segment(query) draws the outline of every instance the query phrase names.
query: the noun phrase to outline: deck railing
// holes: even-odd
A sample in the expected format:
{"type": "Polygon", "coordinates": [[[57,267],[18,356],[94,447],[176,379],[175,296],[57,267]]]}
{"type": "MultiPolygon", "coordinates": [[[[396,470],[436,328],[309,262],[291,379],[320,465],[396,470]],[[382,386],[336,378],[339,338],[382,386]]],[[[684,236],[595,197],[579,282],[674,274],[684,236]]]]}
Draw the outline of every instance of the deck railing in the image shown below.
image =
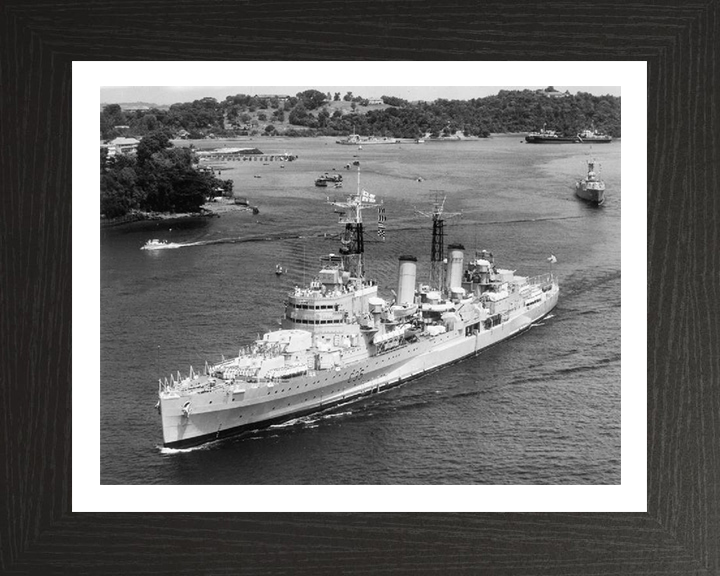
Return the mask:
{"type": "Polygon", "coordinates": [[[553,271],[548,273],[543,274],[533,277],[527,278],[527,284],[532,285],[544,285],[550,283],[556,283],[556,276],[553,271]]]}

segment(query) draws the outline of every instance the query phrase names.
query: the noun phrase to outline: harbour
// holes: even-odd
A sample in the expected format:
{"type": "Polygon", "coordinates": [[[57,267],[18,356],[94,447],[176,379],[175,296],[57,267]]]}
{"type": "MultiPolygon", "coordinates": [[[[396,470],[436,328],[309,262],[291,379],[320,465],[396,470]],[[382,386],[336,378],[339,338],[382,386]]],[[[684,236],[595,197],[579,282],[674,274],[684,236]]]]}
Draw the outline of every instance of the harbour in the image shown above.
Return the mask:
{"type": "Polygon", "coordinates": [[[119,230],[102,231],[102,478],[106,483],[539,483],[615,483],[619,481],[619,337],[620,283],[619,240],[620,209],[619,142],[598,152],[609,196],[600,210],[575,199],[572,185],[584,166],[583,152],[522,145],[517,136],[500,136],[479,141],[451,143],[438,147],[399,144],[360,151],[334,145],[330,138],[263,140],[256,147],[271,154],[269,143],[299,157],[280,171],[278,163],[244,170],[242,161],[223,169],[224,176],[234,178],[236,192],[251,197],[261,214],[229,213],[218,219],[134,224],[119,230]],[[524,333],[471,359],[354,403],[285,423],[243,439],[232,439],[183,452],[162,448],[153,406],[157,377],[191,361],[198,366],[224,349],[229,352],[277,327],[286,293],[316,271],[318,256],[334,249],[336,240],[326,236],[334,221],[323,205],[327,196],[342,196],[343,190],[317,190],[312,182],[318,173],[337,171],[350,176],[343,166],[356,160],[362,167],[362,186],[384,199],[388,220],[386,241],[366,244],[369,272],[386,293],[396,285],[397,255],[412,250],[418,257],[418,275],[428,274],[429,226],[412,208],[424,209],[430,195],[440,188],[463,217],[446,228],[447,241],[490,250],[525,274],[547,273],[547,255],[556,254],[564,293],[555,312],[524,333]],[[172,242],[182,249],[141,252],[140,247],[150,237],[172,242]],[[378,447],[375,436],[381,434],[383,450],[369,459],[367,451],[378,447]],[[201,478],[200,471],[214,463],[210,478],[201,478]],[[149,322],[137,322],[138,310],[151,318],[149,322]],[[274,274],[277,261],[287,270],[281,276],[274,274]],[[147,438],[147,445],[136,447],[136,437],[147,438]],[[292,458],[292,451],[302,451],[303,461],[292,458]],[[120,413],[130,426],[119,426],[120,413]],[[284,460],[286,474],[276,474],[284,460]]]}

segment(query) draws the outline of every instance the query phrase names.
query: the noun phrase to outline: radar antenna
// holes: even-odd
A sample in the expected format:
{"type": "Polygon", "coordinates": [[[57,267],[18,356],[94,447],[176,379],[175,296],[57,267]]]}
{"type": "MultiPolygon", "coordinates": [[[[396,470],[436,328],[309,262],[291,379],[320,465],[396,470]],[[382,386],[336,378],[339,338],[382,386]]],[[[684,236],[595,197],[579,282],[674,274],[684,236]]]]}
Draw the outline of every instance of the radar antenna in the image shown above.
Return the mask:
{"type": "Polygon", "coordinates": [[[432,219],[433,226],[432,231],[431,260],[431,274],[430,283],[433,288],[441,288],[444,283],[444,222],[446,218],[451,218],[462,215],[462,212],[449,213],[444,211],[444,205],[447,197],[442,190],[430,190],[434,195],[432,211],[428,212],[415,209],[418,214],[432,219]]]}

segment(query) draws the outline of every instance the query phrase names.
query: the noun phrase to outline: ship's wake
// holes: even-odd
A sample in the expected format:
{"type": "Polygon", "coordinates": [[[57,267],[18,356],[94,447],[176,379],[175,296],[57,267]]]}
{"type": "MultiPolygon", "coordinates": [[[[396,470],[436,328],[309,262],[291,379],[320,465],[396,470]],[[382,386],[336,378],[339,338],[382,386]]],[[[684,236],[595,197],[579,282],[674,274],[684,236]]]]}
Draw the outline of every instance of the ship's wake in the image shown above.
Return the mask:
{"type": "Polygon", "coordinates": [[[143,248],[144,250],[153,251],[167,249],[175,249],[187,246],[195,245],[196,243],[182,244],[184,243],[163,243],[158,245],[150,246],[144,246],[143,248]]]}
{"type": "Polygon", "coordinates": [[[185,448],[173,448],[165,447],[158,445],[155,447],[159,450],[160,454],[169,456],[172,455],[190,453],[200,451],[205,451],[211,449],[218,441],[214,442],[209,442],[201,445],[185,448]]]}
{"type": "Polygon", "coordinates": [[[352,415],[353,411],[343,411],[345,412],[318,413],[289,420],[285,422],[270,426],[269,429],[278,429],[287,428],[300,425],[300,426],[315,427],[314,425],[319,422],[341,417],[352,415]]]}
{"type": "Polygon", "coordinates": [[[286,233],[282,234],[260,236],[246,237],[211,239],[192,242],[170,242],[148,247],[143,247],[144,250],[153,251],[168,249],[173,249],[213,245],[228,244],[236,244],[260,242],[269,242],[296,239],[315,238],[324,237],[323,233],[311,234],[286,233]]]}

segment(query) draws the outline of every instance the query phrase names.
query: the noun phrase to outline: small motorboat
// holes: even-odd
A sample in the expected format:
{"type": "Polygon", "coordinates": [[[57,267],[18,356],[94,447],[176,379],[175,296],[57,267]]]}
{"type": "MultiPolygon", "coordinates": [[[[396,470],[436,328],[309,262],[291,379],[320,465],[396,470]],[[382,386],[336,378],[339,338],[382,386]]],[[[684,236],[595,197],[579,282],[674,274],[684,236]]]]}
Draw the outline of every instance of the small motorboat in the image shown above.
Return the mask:
{"type": "Polygon", "coordinates": [[[153,239],[148,241],[140,248],[143,250],[151,250],[163,248],[168,246],[168,241],[166,240],[153,239]]]}

